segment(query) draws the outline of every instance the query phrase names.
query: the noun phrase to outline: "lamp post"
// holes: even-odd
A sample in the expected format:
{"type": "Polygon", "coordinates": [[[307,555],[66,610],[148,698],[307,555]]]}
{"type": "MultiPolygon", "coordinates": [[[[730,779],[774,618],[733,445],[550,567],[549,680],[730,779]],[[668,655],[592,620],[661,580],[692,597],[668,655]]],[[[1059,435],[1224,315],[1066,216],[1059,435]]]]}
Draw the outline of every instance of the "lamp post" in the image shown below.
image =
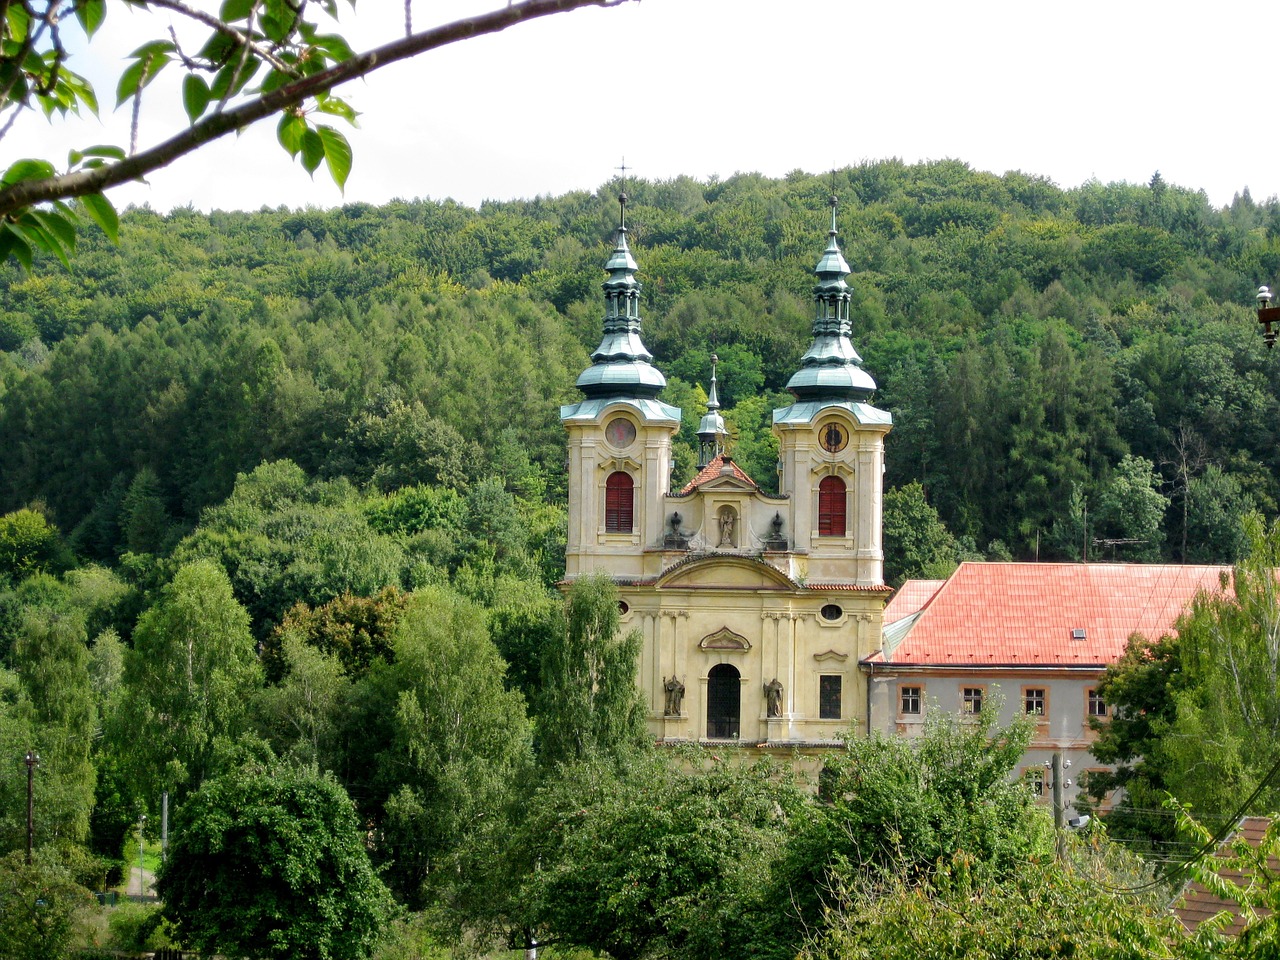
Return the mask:
{"type": "Polygon", "coordinates": [[[145,894],[144,863],[144,826],[147,819],[146,814],[140,814],[139,821],[139,893],[138,895],[140,903],[145,894]]]}
{"type": "Polygon", "coordinates": [[[33,859],[34,831],[34,818],[33,785],[34,769],[40,762],[40,758],[34,751],[29,749],[26,754],[24,762],[27,768],[27,837],[26,862],[28,866],[32,865],[33,859]]]}
{"type": "Polygon", "coordinates": [[[1268,349],[1272,348],[1277,338],[1277,331],[1272,329],[1272,323],[1280,323],[1280,307],[1271,307],[1272,293],[1267,285],[1259,286],[1256,296],[1258,307],[1257,315],[1259,323],[1263,325],[1263,334],[1265,343],[1268,349]]]}

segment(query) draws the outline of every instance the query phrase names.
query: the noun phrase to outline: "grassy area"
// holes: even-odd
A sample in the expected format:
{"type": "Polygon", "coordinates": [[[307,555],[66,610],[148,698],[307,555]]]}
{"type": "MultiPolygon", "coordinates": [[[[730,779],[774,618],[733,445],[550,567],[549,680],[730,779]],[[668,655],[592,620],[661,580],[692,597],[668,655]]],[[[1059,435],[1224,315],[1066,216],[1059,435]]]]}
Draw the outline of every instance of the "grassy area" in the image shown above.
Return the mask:
{"type": "MultiPolygon", "coordinates": [[[[159,841],[147,839],[144,845],[142,855],[142,864],[145,871],[153,875],[159,869],[161,861],[161,845],[159,841]]],[[[130,870],[139,866],[139,852],[136,834],[131,842],[127,843],[123,853],[126,870],[130,870]]]]}

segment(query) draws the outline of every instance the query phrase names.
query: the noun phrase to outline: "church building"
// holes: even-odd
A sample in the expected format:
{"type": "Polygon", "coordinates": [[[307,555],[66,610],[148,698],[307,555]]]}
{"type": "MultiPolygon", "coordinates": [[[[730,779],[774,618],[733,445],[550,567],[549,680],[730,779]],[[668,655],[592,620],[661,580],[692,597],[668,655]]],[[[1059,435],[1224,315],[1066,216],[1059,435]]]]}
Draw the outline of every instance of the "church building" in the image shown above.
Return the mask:
{"type": "Polygon", "coordinates": [[[666,381],[642,342],[638,267],[628,246],[623,194],[616,245],[606,266],[604,336],[577,382],[584,399],[560,409],[568,435],[569,496],[566,580],[605,571],[619,587],[623,630],[639,629],[644,639],[639,681],[647,700],[649,729],[659,741],[735,741],[763,747],[828,747],[858,719],[865,719],[868,687],[859,663],[880,648],[885,597],[881,525],[884,442],[892,417],[868,402],[875,387],[850,339],[849,268],[838,247],[834,196],[828,244],[815,269],[813,340],[787,386],[795,402],[773,412],[773,430],[779,441],[779,495],[767,494],[726,454],[713,367],[708,409],[702,420],[700,471],[684,489],[672,490],[672,443],[682,412],[657,398],[666,381]]]}

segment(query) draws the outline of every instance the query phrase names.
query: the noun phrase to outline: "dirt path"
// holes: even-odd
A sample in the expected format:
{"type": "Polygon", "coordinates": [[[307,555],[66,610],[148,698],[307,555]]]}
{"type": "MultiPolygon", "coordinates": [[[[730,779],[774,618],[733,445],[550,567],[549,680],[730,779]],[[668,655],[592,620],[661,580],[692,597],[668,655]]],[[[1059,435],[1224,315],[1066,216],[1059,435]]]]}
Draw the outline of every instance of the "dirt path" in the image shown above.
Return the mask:
{"type": "Polygon", "coordinates": [[[154,896],[154,874],[135,866],[130,868],[126,893],[130,896],[154,896]]]}

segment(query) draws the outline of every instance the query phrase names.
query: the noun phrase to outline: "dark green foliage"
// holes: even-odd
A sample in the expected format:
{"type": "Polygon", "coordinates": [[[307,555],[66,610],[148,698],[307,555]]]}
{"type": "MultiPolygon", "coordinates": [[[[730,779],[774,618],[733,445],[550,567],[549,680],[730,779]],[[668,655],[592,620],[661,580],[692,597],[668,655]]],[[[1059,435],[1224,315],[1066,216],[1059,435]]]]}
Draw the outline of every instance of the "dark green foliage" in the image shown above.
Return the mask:
{"type": "Polygon", "coordinates": [[[914,482],[900,489],[886,491],[884,495],[883,530],[885,560],[884,577],[886,584],[896,587],[909,579],[944,579],[955,569],[959,560],[957,543],[938,516],[937,511],[927,503],[921,485],[914,482]]]}
{"type": "Polygon", "coordinates": [[[564,766],[540,786],[506,855],[539,865],[526,875],[517,901],[523,922],[554,942],[584,946],[622,960],[648,956],[676,956],[711,959],[735,955],[746,933],[742,910],[767,880],[769,864],[779,855],[796,818],[803,817],[804,796],[781,771],[764,762],[751,766],[696,750],[685,753],[652,753],[620,769],[609,763],[589,762],[564,766]]]}
{"type": "Polygon", "coordinates": [[[93,902],[91,894],[76,882],[69,871],[54,858],[42,854],[31,866],[26,865],[23,853],[14,852],[0,858],[0,955],[9,960],[65,960],[73,956],[73,938],[93,902]]]}
{"type": "Polygon", "coordinates": [[[278,766],[246,766],[208,782],[177,810],[169,854],[156,885],[179,942],[202,952],[285,960],[360,960],[371,953],[391,912],[390,895],[372,869],[365,845],[365,832],[345,791],[335,780],[307,770],[278,766]]]}
{"type": "MultiPolygon", "coordinates": [[[[149,469],[157,482],[150,508],[162,505],[178,530],[188,529],[263,460],[291,459],[311,475],[346,476],[358,485],[463,484],[491,473],[522,500],[563,499],[563,435],[555,416],[600,334],[602,265],[616,214],[610,189],[466,208],[451,202],[417,201],[319,211],[126,213],[121,247],[87,235],[73,262],[0,278],[2,365],[0,510],[14,511],[39,496],[79,550],[108,561],[127,546],[122,500],[133,479],[149,469]]],[[[1069,191],[1017,170],[998,177],[954,161],[865,163],[836,172],[841,244],[852,267],[853,341],[882,388],[877,402],[896,414],[887,457],[889,486],[919,482],[950,531],[979,545],[1000,539],[1016,559],[1078,556],[1084,538],[1050,535],[1074,489],[1090,509],[1092,538],[1138,539],[1112,530],[1104,495],[1125,454],[1143,457],[1159,471],[1159,493],[1175,501],[1148,553],[1165,558],[1204,557],[1193,538],[1223,539],[1211,510],[1197,529],[1182,508],[1192,479],[1214,464],[1269,516],[1280,502],[1280,372],[1262,348],[1247,310],[1257,283],[1277,281],[1280,207],[1243,196],[1228,208],[1212,210],[1201,193],[1164,182],[1084,185],[1069,191]],[[1198,466],[1177,466],[1183,429],[1204,442],[1198,466]]],[[[633,183],[629,222],[645,288],[645,340],[692,420],[704,412],[674,381],[706,388],[712,351],[721,357],[720,397],[739,435],[736,455],[767,490],[773,487],[766,396],[781,391],[810,338],[812,269],[824,241],[830,179],[797,171],[778,181],[747,173],[718,182],[633,183]]],[[[677,486],[688,478],[696,445],[683,429],[675,454],[677,486]]]]}
{"type": "Polygon", "coordinates": [[[819,784],[819,802],[791,835],[787,852],[777,863],[752,920],[748,956],[793,957],[806,934],[819,929],[841,886],[857,888],[890,875],[911,883],[925,881],[953,857],[962,860],[981,881],[999,881],[1023,867],[1028,857],[1048,855],[1050,844],[1048,826],[1035,807],[1029,790],[1010,776],[1032,738],[1032,725],[1021,718],[1007,729],[996,728],[997,709],[985,709],[974,721],[932,712],[922,739],[875,735],[848,739],[844,751],[826,760],[819,784]]]}
{"type": "Polygon", "coordinates": [[[522,696],[504,687],[504,666],[487,632],[483,610],[444,588],[425,588],[415,594],[393,639],[394,660],[376,662],[350,694],[351,707],[343,716],[341,775],[358,801],[364,818],[379,825],[381,840],[375,854],[400,902],[421,909],[432,891],[447,890],[466,866],[469,840],[505,808],[511,791],[530,762],[530,737],[522,696]]]}
{"type": "Polygon", "coordinates": [[[348,593],[314,609],[303,603],[297,604],[286,613],[282,621],[264,641],[260,655],[270,679],[277,679],[284,673],[283,650],[285,638],[293,636],[338,660],[347,674],[354,678],[361,676],[376,659],[393,660],[391,638],[404,615],[410,597],[389,585],[373,597],[362,597],[348,593]]]}
{"type": "Polygon", "coordinates": [[[576,579],[569,589],[566,609],[567,629],[542,648],[541,685],[536,703],[539,760],[547,766],[596,758],[624,757],[647,741],[644,704],[635,681],[642,640],[638,630],[622,636],[620,631],[617,590],[606,574],[594,574],[576,579]]]}

